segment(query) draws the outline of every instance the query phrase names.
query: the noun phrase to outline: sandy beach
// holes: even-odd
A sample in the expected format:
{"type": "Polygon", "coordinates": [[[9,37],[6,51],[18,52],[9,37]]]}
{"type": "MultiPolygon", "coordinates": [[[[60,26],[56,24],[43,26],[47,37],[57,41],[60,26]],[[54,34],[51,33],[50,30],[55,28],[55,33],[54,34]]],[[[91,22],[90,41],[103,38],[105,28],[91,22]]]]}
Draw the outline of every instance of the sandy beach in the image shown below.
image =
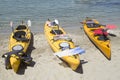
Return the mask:
{"type": "Polygon", "coordinates": [[[119,44],[120,46],[120,34],[118,34],[119,36],[115,37],[113,37],[109,36],[111,40],[111,47],[112,57],[110,61],[106,59],[103,55],[91,42],[82,30],[78,29],[75,31],[68,29],[70,30],[66,30],[65,28],[65,30],[72,39],[76,46],[80,46],[81,48],[85,49],[86,52],[84,54],[80,55],[80,60],[83,60],[88,63],[82,64],[82,69],[83,73],[79,73],[74,71],[69,67],[62,61],[57,57],[53,55],[53,52],[45,38],[44,33],[33,33],[34,37],[33,48],[31,52],[31,56],[33,59],[33,65],[31,66],[24,67],[20,68],[19,74],[14,73],[12,69],[6,70],[4,64],[4,60],[1,56],[8,51],[8,47],[9,35],[3,36],[0,33],[0,80],[119,80],[120,78],[120,49],[119,44]]]}

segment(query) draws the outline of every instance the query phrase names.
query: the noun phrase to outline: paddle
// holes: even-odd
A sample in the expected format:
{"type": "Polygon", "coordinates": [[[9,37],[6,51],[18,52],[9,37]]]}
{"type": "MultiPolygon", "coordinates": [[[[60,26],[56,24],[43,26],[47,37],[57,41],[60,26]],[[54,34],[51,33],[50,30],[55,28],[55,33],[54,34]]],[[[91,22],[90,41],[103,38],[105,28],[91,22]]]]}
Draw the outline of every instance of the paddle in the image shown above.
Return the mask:
{"type": "Polygon", "coordinates": [[[53,29],[53,30],[56,36],[57,35],[58,35],[56,31],[53,29]]]}
{"type": "Polygon", "coordinates": [[[55,55],[59,57],[70,56],[74,55],[79,54],[85,53],[85,50],[80,48],[81,47],[76,47],[76,48],[64,50],[65,51],[58,52],[53,55],[55,55]]]}
{"type": "Polygon", "coordinates": [[[54,21],[57,26],[58,26],[58,31],[59,29],[59,22],[56,18],[54,21]]]}
{"type": "MultiPolygon", "coordinates": [[[[59,22],[56,18],[53,23],[55,23],[53,25],[58,27],[58,31],[59,29],[59,22]]],[[[53,32],[57,35],[59,34],[53,29],[53,32]]]]}
{"type": "Polygon", "coordinates": [[[28,20],[27,23],[28,27],[31,27],[31,20],[28,20]]]}
{"type": "Polygon", "coordinates": [[[14,32],[13,23],[14,22],[10,21],[10,27],[12,28],[12,32],[14,32]]]}
{"type": "Polygon", "coordinates": [[[13,50],[15,51],[11,51],[6,53],[2,55],[3,59],[5,57],[12,56],[10,55],[14,54],[18,56],[18,53],[22,51],[23,50],[13,50]]]}
{"type": "Polygon", "coordinates": [[[106,27],[108,29],[116,29],[118,27],[116,25],[112,24],[107,24],[106,27]]]}

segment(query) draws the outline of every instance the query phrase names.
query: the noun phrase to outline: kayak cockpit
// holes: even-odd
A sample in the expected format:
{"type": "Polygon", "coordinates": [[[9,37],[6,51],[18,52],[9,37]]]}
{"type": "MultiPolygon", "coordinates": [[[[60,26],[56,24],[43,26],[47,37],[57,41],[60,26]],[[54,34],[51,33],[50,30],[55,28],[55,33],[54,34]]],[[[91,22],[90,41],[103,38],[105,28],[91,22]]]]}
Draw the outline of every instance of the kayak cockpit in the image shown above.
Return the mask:
{"type": "Polygon", "coordinates": [[[24,25],[20,25],[15,29],[17,30],[21,30],[26,29],[28,28],[24,25]]]}
{"type": "Polygon", "coordinates": [[[52,30],[49,32],[55,35],[57,35],[55,34],[59,35],[64,33],[60,30],[52,30]]]}
{"type": "Polygon", "coordinates": [[[18,32],[14,32],[13,38],[17,40],[18,41],[23,41],[24,42],[29,40],[26,38],[26,32],[24,31],[16,31],[18,32]]]}

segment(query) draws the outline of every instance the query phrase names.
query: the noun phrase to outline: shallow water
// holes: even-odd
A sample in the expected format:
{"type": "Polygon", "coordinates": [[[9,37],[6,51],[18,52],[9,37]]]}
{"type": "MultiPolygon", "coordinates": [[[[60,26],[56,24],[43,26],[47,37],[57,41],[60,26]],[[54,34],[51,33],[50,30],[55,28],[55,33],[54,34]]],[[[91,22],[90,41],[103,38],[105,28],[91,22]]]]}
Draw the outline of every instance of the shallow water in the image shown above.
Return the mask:
{"type": "Polygon", "coordinates": [[[32,31],[36,32],[43,31],[43,27],[45,22],[48,18],[52,20],[53,20],[56,18],[60,21],[60,25],[66,28],[66,27],[73,28],[77,28],[81,26],[81,25],[79,22],[85,19],[86,16],[94,18],[101,22],[103,24],[114,24],[120,27],[119,20],[120,22],[120,15],[119,17],[120,11],[120,1],[118,0],[63,0],[65,1],[57,0],[1,0],[0,5],[0,33],[8,33],[12,30],[11,29],[9,26],[9,22],[12,21],[14,22],[14,26],[15,26],[21,23],[22,19],[23,20],[26,22],[29,18],[32,22],[32,28],[31,26],[32,31]]]}

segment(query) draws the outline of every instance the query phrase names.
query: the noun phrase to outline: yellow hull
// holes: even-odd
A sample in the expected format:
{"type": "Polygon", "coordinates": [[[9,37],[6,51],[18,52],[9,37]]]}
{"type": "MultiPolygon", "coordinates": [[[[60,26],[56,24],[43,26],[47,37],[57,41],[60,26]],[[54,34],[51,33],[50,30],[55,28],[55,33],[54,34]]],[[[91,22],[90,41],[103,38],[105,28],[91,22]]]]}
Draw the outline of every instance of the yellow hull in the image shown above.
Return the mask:
{"type": "MultiPolygon", "coordinates": [[[[20,29],[17,30],[17,27],[14,31],[14,33],[13,31],[10,37],[9,44],[9,52],[12,51],[13,51],[13,47],[17,45],[19,45],[23,47],[23,48],[22,52],[25,53],[26,53],[27,50],[29,46],[31,38],[31,32],[29,28],[25,25],[19,25],[19,28],[21,26],[25,26],[26,28],[27,29],[22,29],[18,30],[20,29]],[[20,32],[20,31],[23,32],[25,32],[25,37],[29,40],[27,41],[20,41],[15,38],[14,37],[15,33],[20,32]]],[[[21,61],[21,59],[19,58],[20,57],[14,54],[13,53],[10,57],[10,64],[12,68],[14,71],[15,72],[17,72],[19,68],[21,61]]]]}
{"type": "MultiPolygon", "coordinates": [[[[112,59],[111,58],[111,51],[110,44],[110,40],[102,41],[103,40],[98,40],[98,37],[100,36],[94,36],[94,34],[93,30],[101,28],[105,27],[104,26],[100,26],[95,28],[88,28],[87,24],[86,23],[86,19],[83,23],[84,30],[86,34],[89,38],[96,46],[96,47],[100,48],[99,49],[108,60],[112,59]]],[[[92,20],[95,21],[93,22],[98,24],[100,23],[96,20],[92,20]]]]}
{"type": "MultiPolygon", "coordinates": [[[[54,52],[58,52],[62,51],[60,45],[60,43],[65,42],[67,42],[70,46],[70,48],[75,48],[75,46],[73,42],[71,41],[63,40],[65,39],[56,40],[52,39],[57,35],[52,33],[51,32],[53,28],[57,28],[57,26],[50,27],[46,24],[45,23],[44,30],[45,35],[47,39],[47,40],[54,52]]],[[[67,56],[61,57],[62,60],[68,63],[68,65],[73,69],[71,70],[76,70],[80,64],[80,59],[79,55],[76,55],[72,56],[67,56]]],[[[59,30],[63,32],[62,33],[61,35],[66,35],[66,32],[60,27],[59,26],[59,30]]]]}
{"type": "Polygon", "coordinates": [[[11,55],[10,59],[10,63],[12,68],[14,71],[15,72],[17,72],[20,64],[20,60],[18,56],[15,55],[11,55]]]}

